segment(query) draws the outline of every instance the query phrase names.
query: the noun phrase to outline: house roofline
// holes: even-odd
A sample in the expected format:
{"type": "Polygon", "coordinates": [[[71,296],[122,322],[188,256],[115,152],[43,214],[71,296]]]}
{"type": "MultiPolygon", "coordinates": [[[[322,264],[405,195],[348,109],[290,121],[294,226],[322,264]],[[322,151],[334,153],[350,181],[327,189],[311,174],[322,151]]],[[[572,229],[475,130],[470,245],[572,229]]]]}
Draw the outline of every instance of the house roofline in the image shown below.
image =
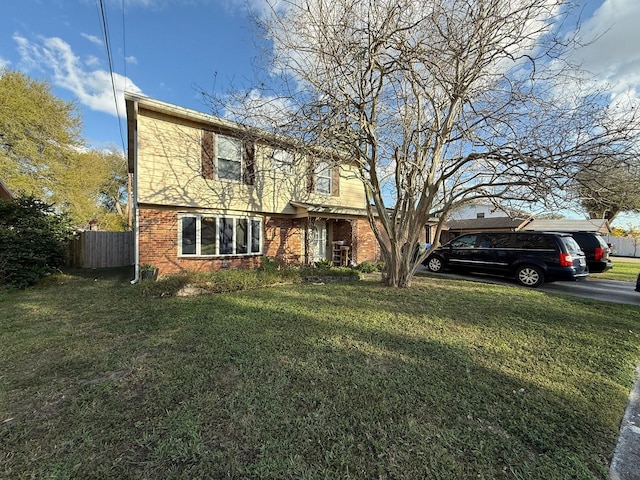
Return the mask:
{"type": "Polygon", "coordinates": [[[144,96],[128,92],[124,92],[126,103],[136,103],[138,106],[151,111],[168,114],[172,116],[209,125],[231,130],[249,130],[257,132],[260,130],[251,128],[241,124],[208,114],[172,104],[144,96]]]}
{"type": "MultiPolygon", "coordinates": [[[[239,132],[276,147],[305,150],[312,154],[325,155],[337,160],[356,163],[349,155],[324,147],[318,146],[257,127],[250,126],[205,113],[172,104],[130,92],[124,92],[127,115],[127,125],[129,141],[128,146],[129,151],[133,151],[132,138],[140,108],[198,124],[207,127],[235,133],[239,132]]],[[[133,167],[131,159],[129,157],[129,168],[133,167]]]]}

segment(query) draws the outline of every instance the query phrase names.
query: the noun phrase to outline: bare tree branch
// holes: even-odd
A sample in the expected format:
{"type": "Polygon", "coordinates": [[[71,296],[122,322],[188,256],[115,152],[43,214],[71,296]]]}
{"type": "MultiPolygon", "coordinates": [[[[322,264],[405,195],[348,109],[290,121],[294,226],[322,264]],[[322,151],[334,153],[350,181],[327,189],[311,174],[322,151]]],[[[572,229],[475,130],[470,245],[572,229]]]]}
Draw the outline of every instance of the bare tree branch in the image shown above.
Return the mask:
{"type": "Polygon", "coordinates": [[[637,158],[639,118],[633,109],[612,109],[604,92],[587,88],[583,73],[567,59],[575,39],[557,31],[567,17],[569,2],[562,0],[371,0],[293,0],[271,3],[270,14],[256,20],[274,49],[267,59],[268,79],[248,96],[222,99],[227,113],[242,122],[267,127],[289,137],[340,152],[342,159],[357,164],[367,197],[369,219],[384,255],[387,284],[407,287],[417,266],[413,253],[426,222],[437,216],[439,233],[446,215],[457,205],[479,198],[559,203],[574,176],[606,152],[611,157],[637,158]]]}

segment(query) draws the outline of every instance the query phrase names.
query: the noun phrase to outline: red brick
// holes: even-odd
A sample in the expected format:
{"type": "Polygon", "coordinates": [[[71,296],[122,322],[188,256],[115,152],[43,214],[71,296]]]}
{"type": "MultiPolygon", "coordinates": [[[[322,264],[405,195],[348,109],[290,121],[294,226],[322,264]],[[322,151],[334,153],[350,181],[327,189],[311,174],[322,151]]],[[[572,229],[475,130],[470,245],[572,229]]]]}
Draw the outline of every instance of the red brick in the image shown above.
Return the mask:
{"type": "MultiPolygon", "coordinates": [[[[205,258],[178,257],[178,212],[174,210],[146,208],[140,208],[138,218],[139,264],[151,264],[158,267],[160,276],[185,271],[210,271],[229,268],[257,268],[261,263],[261,256],[244,256],[205,258]]],[[[264,218],[263,247],[263,255],[285,265],[300,264],[309,261],[305,256],[305,230],[308,223],[307,219],[294,219],[286,217],[268,216],[264,218]]],[[[360,263],[366,260],[377,261],[380,257],[380,249],[367,219],[328,219],[331,226],[332,240],[343,240],[351,247],[350,256],[353,262],[360,263]]]]}

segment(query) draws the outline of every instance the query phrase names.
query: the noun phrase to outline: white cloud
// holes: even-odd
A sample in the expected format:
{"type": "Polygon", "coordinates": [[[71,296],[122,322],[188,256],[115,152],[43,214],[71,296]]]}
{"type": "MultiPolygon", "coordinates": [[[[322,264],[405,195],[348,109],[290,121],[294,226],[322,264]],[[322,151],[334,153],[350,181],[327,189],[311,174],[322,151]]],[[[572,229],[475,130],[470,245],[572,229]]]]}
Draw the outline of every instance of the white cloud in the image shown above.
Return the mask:
{"type": "Polygon", "coordinates": [[[277,97],[269,96],[265,96],[260,92],[256,90],[252,90],[245,95],[239,94],[239,98],[230,98],[230,102],[225,107],[225,117],[233,121],[245,124],[250,124],[255,127],[269,129],[275,125],[286,123],[293,108],[293,106],[289,100],[277,97]]]}
{"type": "Polygon", "coordinates": [[[22,63],[30,68],[36,68],[51,75],[52,83],[73,93],[82,104],[93,110],[124,116],[125,112],[123,90],[135,93],[142,93],[141,89],[129,79],[115,72],[113,76],[118,104],[117,111],[114,99],[113,88],[111,75],[108,71],[90,68],[95,64],[91,58],[83,62],[72,50],[70,45],[61,39],[56,37],[39,39],[36,43],[18,35],[14,35],[14,39],[17,43],[22,63]]]}
{"type": "Polygon", "coordinates": [[[81,36],[86,39],[95,44],[101,46],[103,45],[103,43],[101,39],[93,35],[90,35],[85,33],[81,33],[81,36]]]}
{"type": "Polygon", "coordinates": [[[611,84],[611,90],[613,94],[627,92],[640,87],[640,29],[637,24],[640,17],[640,2],[636,0],[604,0],[602,4],[583,25],[581,31],[581,36],[583,40],[591,43],[576,52],[575,58],[583,67],[594,75],[596,82],[611,84]]]}
{"type": "Polygon", "coordinates": [[[125,62],[129,64],[137,64],[138,62],[137,58],[134,56],[128,56],[125,58],[125,62]]]}
{"type": "Polygon", "coordinates": [[[96,66],[101,64],[101,60],[97,57],[93,55],[90,55],[85,58],[85,64],[88,66],[96,66]]]}
{"type": "Polygon", "coordinates": [[[10,61],[6,60],[1,57],[0,58],[0,70],[4,68],[8,68],[11,63],[10,61]]]}

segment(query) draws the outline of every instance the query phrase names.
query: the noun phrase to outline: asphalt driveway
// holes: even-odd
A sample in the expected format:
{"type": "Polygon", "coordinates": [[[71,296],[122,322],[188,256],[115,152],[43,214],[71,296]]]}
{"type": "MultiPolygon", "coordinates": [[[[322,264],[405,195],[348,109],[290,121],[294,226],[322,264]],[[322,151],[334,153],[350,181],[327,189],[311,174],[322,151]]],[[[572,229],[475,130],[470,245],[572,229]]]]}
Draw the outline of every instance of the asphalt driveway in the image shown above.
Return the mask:
{"type": "Polygon", "coordinates": [[[584,281],[578,282],[562,282],[546,283],[539,289],[551,293],[561,293],[610,302],[636,305],[640,306],[640,292],[635,292],[635,282],[629,282],[588,278],[584,281]]]}
{"type": "MultiPolygon", "coordinates": [[[[544,284],[536,290],[538,290],[550,293],[571,295],[603,301],[626,304],[636,305],[640,306],[640,292],[635,291],[635,282],[629,282],[588,278],[586,280],[577,282],[568,282],[562,281],[544,284]]],[[[486,275],[480,274],[462,274],[447,272],[435,274],[429,272],[426,268],[421,266],[419,272],[429,273],[431,275],[440,275],[448,277],[480,282],[507,285],[517,285],[516,280],[497,276],[486,275]]]]}

